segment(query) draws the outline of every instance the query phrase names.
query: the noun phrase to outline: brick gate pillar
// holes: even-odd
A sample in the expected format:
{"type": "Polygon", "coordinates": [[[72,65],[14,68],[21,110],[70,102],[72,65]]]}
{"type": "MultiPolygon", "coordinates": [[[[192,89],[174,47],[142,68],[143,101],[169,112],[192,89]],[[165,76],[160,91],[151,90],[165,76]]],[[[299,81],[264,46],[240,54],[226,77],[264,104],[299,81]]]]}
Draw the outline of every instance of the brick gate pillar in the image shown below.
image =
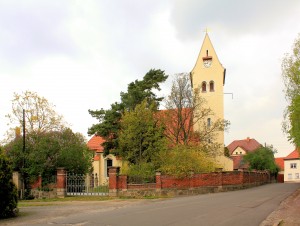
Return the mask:
{"type": "Polygon", "coordinates": [[[57,181],[56,185],[57,189],[57,197],[62,198],[64,198],[66,195],[66,172],[65,168],[57,168],[57,181]]]}
{"type": "Polygon", "coordinates": [[[156,172],[156,193],[159,195],[161,195],[162,185],[161,176],[161,172],[156,172]]]}
{"type": "Polygon", "coordinates": [[[117,196],[118,188],[118,177],[117,173],[118,173],[120,167],[115,167],[111,166],[113,167],[109,167],[109,196],[117,196]]]}

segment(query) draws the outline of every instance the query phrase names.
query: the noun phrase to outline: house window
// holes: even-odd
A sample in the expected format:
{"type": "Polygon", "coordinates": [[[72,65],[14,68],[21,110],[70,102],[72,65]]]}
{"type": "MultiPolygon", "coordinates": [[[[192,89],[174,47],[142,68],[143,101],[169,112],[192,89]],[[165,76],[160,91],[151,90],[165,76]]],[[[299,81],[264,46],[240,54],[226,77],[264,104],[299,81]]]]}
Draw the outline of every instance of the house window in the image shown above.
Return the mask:
{"type": "Polygon", "coordinates": [[[236,155],[238,155],[238,152],[236,152],[236,155]]]}
{"type": "Polygon", "coordinates": [[[214,92],[214,81],[210,81],[209,85],[210,91],[210,92],[214,92]]]}
{"type": "Polygon", "coordinates": [[[202,82],[202,92],[206,92],[206,82],[202,82]]]}
{"type": "Polygon", "coordinates": [[[297,163],[290,163],[290,168],[292,169],[296,169],[297,167],[297,163]]]}
{"type": "Polygon", "coordinates": [[[106,162],[106,176],[109,177],[109,167],[113,166],[113,162],[112,159],[107,159],[106,162]]]}
{"type": "Polygon", "coordinates": [[[290,172],[288,175],[288,179],[292,179],[292,174],[290,172]]]}
{"type": "Polygon", "coordinates": [[[242,152],[240,152],[240,155],[242,155],[242,152]]]}
{"type": "Polygon", "coordinates": [[[296,173],[295,176],[296,179],[299,179],[299,173],[296,173]]]}

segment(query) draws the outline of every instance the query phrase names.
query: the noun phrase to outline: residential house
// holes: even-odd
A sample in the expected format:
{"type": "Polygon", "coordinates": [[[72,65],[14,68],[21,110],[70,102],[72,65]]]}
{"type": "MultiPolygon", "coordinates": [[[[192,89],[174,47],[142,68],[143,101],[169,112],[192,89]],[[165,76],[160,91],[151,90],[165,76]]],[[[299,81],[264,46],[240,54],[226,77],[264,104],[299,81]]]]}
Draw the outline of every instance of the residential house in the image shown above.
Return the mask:
{"type": "Polygon", "coordinates": [[[300,182],[300,161],[299,150],[297,149],[292,152],[286,157],[284,159],[284,182],[300,182]]]}
{"type": "Polygon", "coordinates": [[[111,166],[122,166],[122,160],[114,155],[110,154],[105,156],[104,155],[103,151],[104,149],[102,145],[105,140],[100,136],[93,135],[89,141],[88,141],[87,145],[93,152],[93,161],[92,165],[93,169],[93,173],[96,178],[96,176],[98,177],[99,185],[104,184],[106,184],[108,180],[108,168],[111,166]]]}
{"type": "Polygon", "coordinates": [[[230,143],[227,147],[229,151],[231,159],[233,160],[233,169],[236,170],[242,169],[246,169],[250,166],[244,162],[243,157],[245,155],[256,150],[260,147],[262,146],[259,142],[254,139],[247,137],[246,139],[240,140],[236,140],[230,143]]]}

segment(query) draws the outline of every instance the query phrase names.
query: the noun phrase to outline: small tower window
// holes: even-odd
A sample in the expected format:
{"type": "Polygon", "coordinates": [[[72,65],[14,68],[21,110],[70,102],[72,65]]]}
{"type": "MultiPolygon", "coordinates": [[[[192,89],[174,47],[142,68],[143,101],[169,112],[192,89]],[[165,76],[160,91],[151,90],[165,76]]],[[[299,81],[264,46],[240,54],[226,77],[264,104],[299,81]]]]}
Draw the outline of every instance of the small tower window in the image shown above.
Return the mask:
{"type": "Polygon", "coordinates": [[[211,118],[207,118],[207,127],[209,128],[211,125],[211,118]]]}
{"type": "Polygon", "coordinates": [[[210,81],[209,86],[210,92],[214,92],[214,81],[210,81]]]}
{"type": "Polygon", "coordinates": [[[202,82],[202,92],[206,92],[206,82],[202,82]]]}

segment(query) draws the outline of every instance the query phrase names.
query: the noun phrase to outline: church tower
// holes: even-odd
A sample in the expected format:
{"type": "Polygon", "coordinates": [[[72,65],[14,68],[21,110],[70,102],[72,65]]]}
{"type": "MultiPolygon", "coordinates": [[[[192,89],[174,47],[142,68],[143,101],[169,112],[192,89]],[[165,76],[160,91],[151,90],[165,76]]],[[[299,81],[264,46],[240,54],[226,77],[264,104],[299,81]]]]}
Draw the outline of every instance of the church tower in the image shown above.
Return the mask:
{"type": "MultiPolygon", "coordinates": [[[[209,37],[206,32],[204,39],[198,58],[194,67],[191,72],[190,76],[193,89],[198,89],[200,96],[206,100],[206,108],[210,108],[213,112],[215,116],[210,116],[206,119],[208,127],[212,123],[217,119],[224,120],[224,98],[223,87],[225,83],[225,77],[226,69],[222,65],[219,60],[209,37]]],[[[224,131],[218,133],[215,142],[218,142],[223,149],[224,145],[224,131]]],[[[200,125],[196,125],[195,131],[197,130],[200,125]]]]}

